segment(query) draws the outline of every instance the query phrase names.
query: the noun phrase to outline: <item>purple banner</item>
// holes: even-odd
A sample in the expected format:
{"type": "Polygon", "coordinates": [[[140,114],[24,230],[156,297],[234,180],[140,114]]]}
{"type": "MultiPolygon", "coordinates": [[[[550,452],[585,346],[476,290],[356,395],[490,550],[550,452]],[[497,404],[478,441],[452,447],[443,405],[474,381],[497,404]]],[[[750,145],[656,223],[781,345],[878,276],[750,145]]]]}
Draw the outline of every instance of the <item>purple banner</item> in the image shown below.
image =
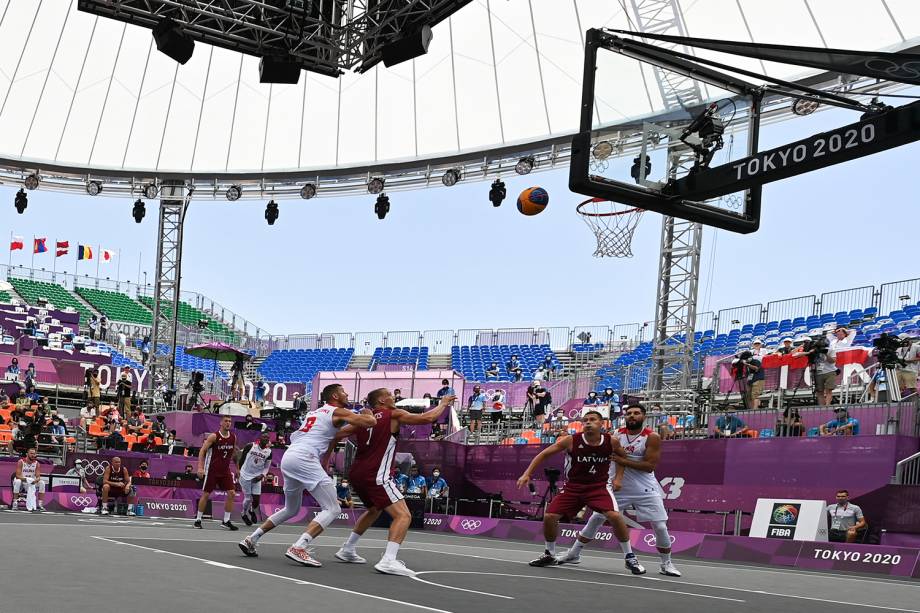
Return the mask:
{"type": "Polygon", "coordinates": [[[698,558],[758,563],[816,570],[851,571],[897,576],[912,576],[917,565],[920,549],[899,547],[837,543],[802,542],[729,536],[706,535],[696,554],[698,558]]]}

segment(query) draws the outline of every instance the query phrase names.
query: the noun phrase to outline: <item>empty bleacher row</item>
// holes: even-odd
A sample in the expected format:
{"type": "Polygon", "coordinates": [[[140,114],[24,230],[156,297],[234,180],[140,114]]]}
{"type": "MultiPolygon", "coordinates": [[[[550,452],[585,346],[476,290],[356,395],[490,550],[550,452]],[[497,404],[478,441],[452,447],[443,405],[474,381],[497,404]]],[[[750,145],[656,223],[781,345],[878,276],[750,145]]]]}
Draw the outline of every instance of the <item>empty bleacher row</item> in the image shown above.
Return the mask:
{"type": "Polygon", "coordinates": [[[152,325],[152,312],[140,303],[121,293],[90,288],[78,287],[74,291],[102,314],[112,321],[117,321],[149,326],[152,325]]]}
{"type": "Polygon", "coordinates": [[[463,374],[466,379],[476,381],[487,381],[486,372],[494,362],[498,367],[500,374],[497,378],[490,379],[499,381],[512,381],[514,376],[506,371],[506,365],[514,354],[518,357],[522,374],[522,380],[531,380],[545,359],[549,355],[553,367],[560,370],[561,364],[548,344],[540,345],[492,345],[452,346],[451,351],[452,365],[453,369],[463,374]]]}
{"type": "Polygon", "coordinates": [[[410,366],[417,370],[428,370],[429,352],[428,347],[386,347],[375,349],[369,366],[369,370],[373,370],[378,366],[387,366],[391,365],[404,366],[410,366]]]}
{"type": "MultiPolygon", "coordinates": [[[[238,339],[238,335],[227,326],[206,313],[187,303],[179,301],[179,306],[178,319],[181,324],[191,328],[197,328],[200,321],[207,321],[207,329],[222,339],[230,343],[235,343],[238,339]]],[[[139,296],[138,300],[152,311],[154,307],[154,302],[153,298],[146,296],[139,296]]],[[[166,310],[167,316],[171,316],[171,310],[167,306],[166,310]]]]}
{"type": "Polygon", "coordinates": [[[277,350],[273,352],[263,361],[258,370],[259,374],[267,381],[280,382],[303,382],[309,387],[312,383],[313,378],[319,371],[342,371],[347,369],[355,350],[354,349],[313,349],[277,350]]]}
{"type": "Polygon", "coordinates": [[[40,300],[45,300],[60,309],[72,309],[79,313],[81,320],[87,321],[94,315],[66,289],[58,284],[21,278],[12,277],[7,280],[28,305],[39,305],[40,300]]]}

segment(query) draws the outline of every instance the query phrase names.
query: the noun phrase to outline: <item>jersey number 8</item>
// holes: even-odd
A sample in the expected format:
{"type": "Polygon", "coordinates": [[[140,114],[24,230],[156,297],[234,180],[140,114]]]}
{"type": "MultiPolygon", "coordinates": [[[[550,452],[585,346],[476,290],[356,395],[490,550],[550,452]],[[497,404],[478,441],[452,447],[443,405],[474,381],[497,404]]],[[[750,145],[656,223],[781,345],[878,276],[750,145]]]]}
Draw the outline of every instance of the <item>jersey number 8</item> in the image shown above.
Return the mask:
{"type": "Polygon", "coordinates": [[[311,416],[305,421],[300,431],[303,432],[309,432],[311,428],[312,428],[316,421],[316,416],[311,416]]]}

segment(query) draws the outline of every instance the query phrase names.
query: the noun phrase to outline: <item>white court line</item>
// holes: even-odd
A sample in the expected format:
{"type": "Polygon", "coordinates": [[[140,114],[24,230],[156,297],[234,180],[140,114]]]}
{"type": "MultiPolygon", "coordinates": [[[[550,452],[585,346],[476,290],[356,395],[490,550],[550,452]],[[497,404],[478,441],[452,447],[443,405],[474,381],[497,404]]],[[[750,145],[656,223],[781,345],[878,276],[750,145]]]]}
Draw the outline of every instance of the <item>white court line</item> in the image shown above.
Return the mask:
{"type": "MultiPolygon", "coordinates": [[[[472,571],[433,570],[435,571],[422,571],[416,574],[451,574],[482,575],[514,578],[535,579],[542,581],[550,580],[598,585],[614,588],[634,589],[639,590],[659,592],[670,594],[677,594],[702,598],[728,601],[740,603],[746,603],[747,601],[739,599],[674,590],[648,587],[616,583],[612,583],[555,577],[486,572],[472,571]]],[[[448,585],[431,582],[431,584],[451,589],[459,589],[463,591],[474,591],[461,588],[454,588],[448,585]]]]}
{"type": "Polygon", "coordinates": [[[451,571],[423,571],[415,573],[417,575],[412,577],[413,580],[433,586],[459,591],[504,599],[514,600],[514,598],[506,595],[495,594],[493,593],[464,588],[437,583],[425,580],[418,577],[418,575],[429,574],[435,572],[453,572],[451,571]]]}
{"type": "Polygon", "coordinates": [[[453,613],[448,611],[375,595],[307,581],[286,576],[238,566],[228,565],[197,557],[135,544],[122,542],[112,538],[97,536],[90,536],[92,538],[124,546],[133,547],[183,558],[193,560],[207,564],[228,568],[284,580],[300,585],[306,585],[329,590],[391,603],[438,613],[453,613]]]}

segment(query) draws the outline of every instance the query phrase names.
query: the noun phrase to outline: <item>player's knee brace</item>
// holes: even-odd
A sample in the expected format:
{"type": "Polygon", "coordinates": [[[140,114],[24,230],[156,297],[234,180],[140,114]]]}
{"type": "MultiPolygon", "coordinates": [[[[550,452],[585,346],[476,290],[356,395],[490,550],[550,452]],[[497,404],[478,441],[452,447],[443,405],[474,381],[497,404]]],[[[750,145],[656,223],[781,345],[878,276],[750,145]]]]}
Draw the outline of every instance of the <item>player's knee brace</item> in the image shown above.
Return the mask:
{"type": "Polygon", "coordinates": [[[325,529],[337,518],[341,511],[341,508],[337,503],[334,507],[326,508],[319,512],[314,519],[315,522],[319,524],[325,529]]]}
{"type": "Polygon", "coordinates": [[[13,494],[16,494],[21,492],[22,490],[22,486],[23,482],[21,479],[15,478],[13,480],[13,494]]]}
{"type": "Polygon", "coordinates": [[[580,531],[581,536],[588,539],[594,539],[598,530],[606,520],[606,518],[602,513],[594,512],[585,525],[580,531]]]}
{"type": "Polygon", "coordinates": [[[666,521],[656,521],[651,523],[656,539],[656,547],[663,548],[670,548],[671,544],[671,540],[666,521]]]}

